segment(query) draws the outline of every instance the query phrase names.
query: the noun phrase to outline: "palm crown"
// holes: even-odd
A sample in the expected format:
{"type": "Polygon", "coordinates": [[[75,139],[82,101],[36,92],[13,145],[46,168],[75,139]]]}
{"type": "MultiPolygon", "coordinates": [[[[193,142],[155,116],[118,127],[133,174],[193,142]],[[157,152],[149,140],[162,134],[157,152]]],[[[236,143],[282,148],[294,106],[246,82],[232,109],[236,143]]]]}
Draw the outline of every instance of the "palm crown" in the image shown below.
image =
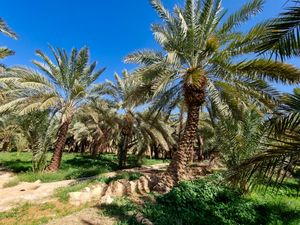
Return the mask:
{"type": "Polygon", "coordinates": [[[39,110],[52,109],[60,111],[66,118],[71,117],[79,106],[89,98],[96,94],[93,92],[97,89],[96,85],[92,85],[105,69],[102,69],[95,72],[96,62],[88,65],[89,55],[87,47],[81,49],[80,51],[73,49],[69,58],[65,50],[56,49],[56,50],[50,47],[56,61],[56,64],[52,62],[50,58],[40,51],[37,51],[37,54],[44,62],[34,61],[33,62],[44,74],[38,72],[31,69],[18,67],[13,69],[7,74],[2,75],[1,80],[12,81],[18,86],[14,94],[15,99],[1,106],[1,111],[13,108],[19,109],[21,114],[25,114],[35,110],[39,110]]]}

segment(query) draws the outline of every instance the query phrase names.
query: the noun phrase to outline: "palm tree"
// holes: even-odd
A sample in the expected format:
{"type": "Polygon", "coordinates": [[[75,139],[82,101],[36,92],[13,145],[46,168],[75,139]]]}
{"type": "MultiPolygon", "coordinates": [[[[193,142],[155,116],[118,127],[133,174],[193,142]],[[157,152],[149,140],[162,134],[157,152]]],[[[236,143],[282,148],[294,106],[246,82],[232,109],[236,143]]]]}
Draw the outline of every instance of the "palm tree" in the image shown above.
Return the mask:
{"type": "Polygon", "coordinates": [[[120,119],[115,121],[119,121],[120,131],[121,138],[120,139],[118,156],[119,160],[119,168],[125,168],[127,161],[127,154],[129,146],[133,136],[133,112],[135,105],[129,98],[132,93],[133,87],[136,85],[134,79],[130,79],[126,70],[122,71],[122,79],[116,72],[115,77],[115,82],[107,81],[106,84],[113,102],[115,102],[117,106],[118,110],[122,111],[123,115],[120,119]]]}
{"type": "Polygon", "coordinates": [[[95,93],[99,88],[93,84],[105,69],[101,69],[95,72],[96,62],[89,64],[89,51],[86,46],[80,50],[72,49],[70,57],[64,49],[55,49],[50,46],[52,52],[55,59],[55,63],[41,51],[36,51],[37,54],[44,62],[32,61],[44,74],[25,68],[14,68],[7,73],[2,75],[0,79],[4,82],[9,82],[13,81],[17,87],[12,89],[4,104],[0,107],[0,111],[13,110],[17,111],[22,115],[37,110],[45,110],[49,109],[60,114],[60,126],[58,130],[57,137],[54,148],[54,152],[50,163],[47,168],[48,171],[56,171],[60,166],[63,151],[67,137],[68,130],[74,115],[82,104],[87,102],[91,97],[96,97],[95,93]]]}
{"type": "Polygon", "coordinates": [[[127,56],[124,61],[141,65],[133,73],[136,79],[144,82],[144,87],[148,87],[148,92],[162,99],[169,99],[162,96],[184,96],[184,100],[187,107],[187,121],[176,151],[165,175],[154,189],[166,191],[185,177],[185,171],[194,145],[199,117],[199,110],[202,105],[213,104],[215,110],[222,112],[228,112],[229,106],[237,103],[242,104],[250,101],[253,104],[269,103],[274,100],[273,91],[266,81],[282,81],[286,83],[292,83],[299,82],[300,76],[300,71],[293,66],[266,59],[241,60],[241,56],[254,51],[253,42],[259,30],[255,28],[244,35],[236,31],[237,26],[246,21],[253,15],[261,11],[263,0],[253,0],[247,3],[235,13],[229,16],[225,22],[220,23],[225,13],[222,9],[220,0],[207,0],[203,1],[193,0],[186,0],[183,7],[175,6],[174,13],[170,13],[159,0],[151,0],[152,5],[162,19],[164,23],[152,25],[152,30],[156,40],[162,48],[162,52],[150,50],[138,51],[127,56]]]}
{"type": "Polygon", "coordinates": [[[116,138],[118,135],[118,124],[117,122],[119,119],[117,115],[115,107],[114,107],[105,100],[99,99],[94,100],[96,101],[89,102],[89,104],[82,106],[75,119],[75,122],[71,128],[70,132],[74,140],[76,146],[82,148],[86,145],[85,150],[90,150],[92,156],[95,156],[104,150],[113,149],[116,138]]]}
{"type": "MultiPolygon", "coordinates": [[[[17,35],[8,27],[4,20],[0,17],[0,32],[12,38],[17,39],[17,35]]],[[[11,50],[5,47],[0,47],[0,59],[2,59],[6,57],[14,54],[14,51],[11,50]]]]}
{"type": "Polygon", "coordinates": [[[26,132],[18,123],[18,117],[12,114],[8,114],[6,115],[1,116],[0,121],[0,139],[2,144],[2,148],[1,151],[8,151],[10,147],[14,148],[18,150],[18,144],[21,143],[27,144],[27,142],[25,138],[25,134],[26,132]]]}
{"type": "Polygon", "coordinates": [[[274,113],[272,118],[267,121],[264,126],[266,131],[260,143],[260,148],[258,148],[258,152],[254,155],[245,160],[235,167],[228,171],[227,178],[229,181],[235,185],[240,185],[247,190],[265,180],[267,184],[275,182],[277,184],[281,184],[287,176],[289,174],[295,172],[296,168],[300,161],[300,101],[300,89],[295,89],[293,94],[288,94],[283,97],[281,104],[274,113]]]}
{"type": "Polygon", "coordinates": [[[134,117],[135,124],[134,129],[135,142],[134,151],[137,152],[138,158],[139,160],[147,151],[149,152],[153,151],[155,155],[155,158],[158,158],[159,150],[163,153],[169,153],[174,147],[176,143],[174,138],[175,130],[173,126],[173,122],[168,119],[163,113],[153,114],[152,109],[147,109],[141,113],[136,113],[134,117]]]}

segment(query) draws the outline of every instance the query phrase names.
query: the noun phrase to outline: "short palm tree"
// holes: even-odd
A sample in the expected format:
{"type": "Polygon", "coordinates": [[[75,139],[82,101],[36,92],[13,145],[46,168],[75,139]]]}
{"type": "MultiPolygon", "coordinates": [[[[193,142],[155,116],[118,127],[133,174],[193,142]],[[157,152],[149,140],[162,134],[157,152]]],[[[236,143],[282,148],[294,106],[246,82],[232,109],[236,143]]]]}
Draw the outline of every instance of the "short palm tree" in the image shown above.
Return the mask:
{"type": "MultiPolygon", "coordinates": [[[[12,38],[16,39],[17,37],[17,36],[7,25],[4,20],[0,17],[0,32],[12,38]]],[[[0,47],[0,59],[4,58],[10,55],[13,55],[14,53],[15,52],[5,47],[0,47]]]]}
{"type": "Polygon", "coordinates": [[[274,183],[281,184],[288,175],[296,171],[300,161],[300,101],[300,89],[295,89],[293,94],[288,94],[283,97],[281,105],[277,109],[271,119],[265,123],[266,131],[258,149],[258,151],[254,156],[250,157],[232,169],[228,171],[227,179],[236,185],[247,185],[247,190],[265,180],[267,184],[274,183]]]}
{"type": "Polygon", "coordinates": [[[86,46],[80,50],[72,49],[70,57],[64,49],[55,49],[50,46],[52,52],[55,59],[55,63],[41,51],[36,51],[37,54],[44,62],[32,61],[44,74],[25,68],[13,68],[7,73],[1,76],[0,81],[7,82],[14,82],[16,87],[12,89],[5,102],[0,108],[0,111],[15,110],[21,114],[25,114],[37,110],[45,110],[50,109],[60,114],[60,126],[58,132],[53,155],[50,165],[47,168],[48,171],[56,171],[60,166],[63,151],[67,137],[69,126],[72,121],[74,115],[82,104],[87,102],[91,98],[96,96],[94,91],[99,91],[94,83],[104,70],[103,68],[95,72],[96,62],[89,64],[89,51],[86,46]]]}
{"type": "Polygon", "coordinates": [[[185,129],[179,141],[178,147],[164,177],[155,188],[164,191],[176,184],[185,177],[185,171],[194,145],[199,117],[199,110],[202,105],[213,104],[215,110],[224,111],[233,102],[249,101],[253,103],[266,103],[273,98],[272,92],[269,85],[263,80],[280,81],[288,83],[300,82],[300,71],[293,66],[262,58],[251,60],[240,59],[242,56],[254,51],[253,42],[255,35],[259,32],[257,28],[249,31],[246,35],[236,31],[237,26],[248,20],[253,15],[261,11],[264,0],[253,0],[247,3],[239,10],[222,23],[221,21],[225,13],[222,9],[220,0],[186,0],[183,7],[175,6],[174,13],[170,13],[159,0],[151,0],[152,5],[162,19],[164,23],[152,25],[152,30],[156,40],[162,48],[161,52],[150,50],[138,51],[127,56],[124,61],[141,65],[133,73],[137,80],[143,81],[143,86],[148,88],[154,96],[159,96],[163,93],[169,96],[184,96],[188,114],[185,129]]]}

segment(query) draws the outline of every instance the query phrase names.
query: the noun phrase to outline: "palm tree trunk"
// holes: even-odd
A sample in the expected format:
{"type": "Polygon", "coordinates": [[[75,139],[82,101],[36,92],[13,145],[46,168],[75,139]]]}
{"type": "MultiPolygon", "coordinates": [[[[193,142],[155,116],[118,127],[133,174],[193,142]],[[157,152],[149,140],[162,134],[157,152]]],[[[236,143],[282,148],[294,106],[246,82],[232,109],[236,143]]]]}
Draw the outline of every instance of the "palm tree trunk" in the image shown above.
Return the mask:
{"type": "MultiPolygon", "coordinates": [[[[196,139],[200,110],[201,105],[205,102],[205,97],[206,77],[202,75],[198,80],[198,84],[194,84],[184,83],[184,96],[188,114],[185,128],[183,133],[179,141],[178,148],[176,152],[174,152],[172,160],[166,172],[162,178],[154,188],[154,190],[161,192],[167,192],[175,185],[185,178],[186,169],[190,160],[194,150],[194,146],[196,139]]],[[[195,69],[191,69],[186,75],[187,77],[195,74],[196,73],[198,74],[204,72],[197,68],[195,69]]]]}
{"type": "Polygon", "coordinates": [[[61,162],[63,152],[67,138],[68,129],[71,121],[70,122],[70,119],[62,123],[62,124],[59,129],[56,142],[54,151],[50,164],[47,166],[46,171],[52,172],[50,171],[56,171],[59,169],[61,162]]]}
{"type": "Polygon", "coordinates": [[[121,169],[126,167],[127,159],[127,155],[128,143],[128,139],[129,139],[128,135],[124,134],[122,139],[123,139],[121,143],[119,155],[119,168],[121,169]]]}
{"type": "Polygon", "coordinates": [[[5,152],[8,150],[9,142],[10,141],[4,141],[2,148],[2,151],[5,152]]]}
{"type": "Polygon", "coordinates": [[[178,147],[177,151],[174,152],[172,160],[167,170],[167,174],[163,178],[163,185],[159,185],[157,190],[162,191],[160,187],[164,189],[172,187],[176,184],[181,180],[185,178],[185,173],[190,157],[193,152],[194,144],[196,140],[196,132],[198,124],[199,118],[199,112],[200,106],[196,105],[188,107],[188,114],[186,126],[178,147]]]}

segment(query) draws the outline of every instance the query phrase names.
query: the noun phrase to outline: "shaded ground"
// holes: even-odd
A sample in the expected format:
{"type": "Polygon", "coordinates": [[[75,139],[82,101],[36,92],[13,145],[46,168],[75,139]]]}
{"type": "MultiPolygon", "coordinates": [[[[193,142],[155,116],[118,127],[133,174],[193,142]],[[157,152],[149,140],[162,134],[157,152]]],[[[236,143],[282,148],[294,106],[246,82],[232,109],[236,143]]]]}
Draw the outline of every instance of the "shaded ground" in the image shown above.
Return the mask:
{"type": "Polygon", "coordinates": [[[61,218],[53,220],[46,225],[112,225],[116,223],[117,222],[116,218],[109,217],[105,216],[101,213],[97,207],[90,207],[92,208],[87,208],[68,216],[61,218]]]}

